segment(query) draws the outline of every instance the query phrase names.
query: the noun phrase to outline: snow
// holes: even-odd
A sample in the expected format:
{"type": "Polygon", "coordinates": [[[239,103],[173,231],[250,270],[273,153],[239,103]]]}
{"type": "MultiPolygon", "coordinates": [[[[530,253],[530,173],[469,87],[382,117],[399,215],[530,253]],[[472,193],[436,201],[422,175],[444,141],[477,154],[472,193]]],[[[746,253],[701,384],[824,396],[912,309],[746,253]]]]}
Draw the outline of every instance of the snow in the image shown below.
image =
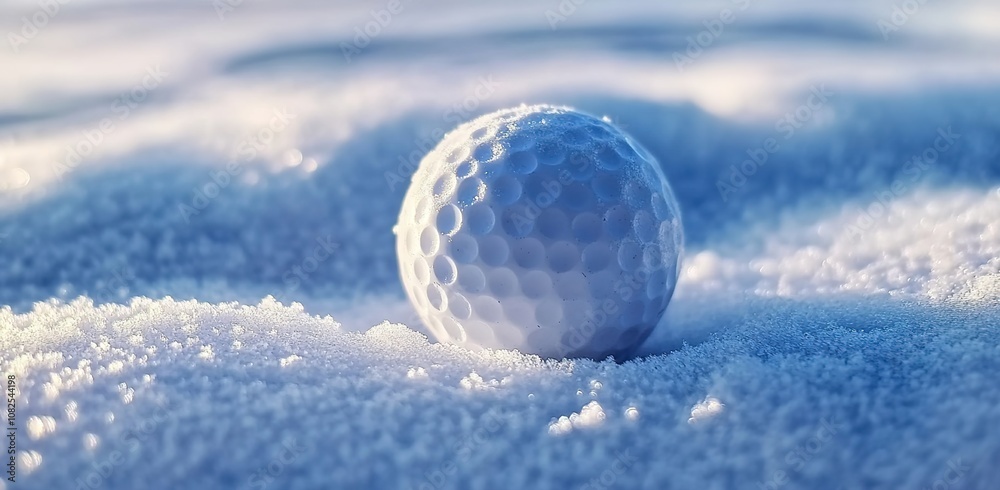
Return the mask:
{"type": "Polygon", "coordinates": [[[704,422],[714,417],[723,412],[725,405],[716,398],[711,396],[709,396],[702,401],[694,405],[691,409],[690,417],[687,422],[690,424],[695,424],[704,422]]]}
{"type": "Polygon", "coordinates": [[[509,351],[474,352],[435,343],[401,325],[384,323],[364,332],[345,332],[333,318],[308,315],[300,305],[283,306],[267,299],[255,306],[136,298],[128,306],[96,305],[84,298],[65,304],[38,304],[31,314],[4,312],[3,369],[19,377],[22,417],[31,417],[32,440],[23,446],[23,478],[34,488],[55,488],[89,473],[117,452],[125,459],[106,480],[110,488],[135,488],[157,474],[157,486],[225,484],[243,488],[258,468],[267,466],[287,439],[306,449],[279,474],[281,488],[315,488],[335,480],[346,487],[415,488],[441,463],[459,461],[444,486],[458,488],[522,485],[579,486],[603,472],[619,451],[632,450],[638,461],[617,479],[625,487],[668,481],[679,486],[763,481],[778,470],[791,473],[795,487],[821,488],[833,481],[850,489],[874,486],[919,488],[947,473],[949,460],[973,465],[964,482],[968,488],[983,488],[995,478],[1000,449],[990,428],[1000,420],[1000,395],[993,374],[1000,366],[1000,337],[995,320],[974,309],[889,301],[821,306],[780,299],[754,299],[740,319],[709,340],[669,353],[622,364],[587,361],[547,361],[509,351]],[[808,443],[828,423],[837,431],[799,470],[786,462],[798,447],[808,443]],[[27,470],[37,454],[46,459],[34,471],[27,470]],[[213,359],[200,355],[212,345],[213,359]]]}
{"type": "Polygon", "coordinates": [[[606,417],[603,409],[597,401],[591,401],[584,406],[579,412],[575,412],[567,416],[562,416],[550,424],[548,430],[549,434],[558,436],[566,434],[571,432],[575,429],[582,429],[599,426],[602,424],[606,417]]]}
{"type": "MultiPolygon", "coordinates": [[[[552,29],[542,6],[529,2],[463,7],[447,2],[409,5],[349,63],[340,49],[380,6],[331,5],[326,2],[245,2],[220,19],[209,3],[150,0],[136,4],[108,1],[66,4],[25,46],[0,50],[0,64],[18,76],[0,79],[0,302],[0,369],[18,379],[18,482],[0,488],[723,488],[813,489],[928,488],[992,489],[1000,478],[1000,314],[1000,104],[996,6],[990,2],[926,3],[885,40],[876,23],[893,15],[893,2],[754,2],[682,71],[672,58],[721,8],[745,2],[618,4],[584,2],[552,29]],[[541,359],[511,351],[474,352],[430,342],[398,285],[392,231],[413,160],[459,121],[521,102],[563,104],[610,117],[658,157],[680,202],[687,240],[684,267],[667,316],[638,358],[624,363],[541,359]],[[115,127],[78,165],[56,166],[107,116],[115,127]],[[158,66],[166,74],[122,120],[115,104],[158,66]],[[761,150],[766,162],[740,167],[761,150]]],[[[35,3],[0,6],[0,32],[17,31],[35,3]]]]}

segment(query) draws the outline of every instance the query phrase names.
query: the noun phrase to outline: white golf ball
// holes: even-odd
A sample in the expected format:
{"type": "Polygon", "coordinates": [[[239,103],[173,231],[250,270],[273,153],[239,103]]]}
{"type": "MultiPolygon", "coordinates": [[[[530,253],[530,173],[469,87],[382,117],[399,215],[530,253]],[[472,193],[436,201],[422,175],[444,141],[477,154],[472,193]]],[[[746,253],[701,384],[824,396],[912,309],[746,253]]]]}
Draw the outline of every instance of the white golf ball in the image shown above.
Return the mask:
{"type": "Polygon", "coordinates": [[[471,348],[514,349],[547,357],[627,358],[632,355],[659,322],[675,287],[681,258],[683,235],[678,206],[663,173],[653,156],[615,126],[606,121],[568,108],[540,105],[506,109],[471,120],[448,134],[421,162],[406,193],[396,228],[398,262],[405,291],[425,325],[438,340],[471,348]]]}

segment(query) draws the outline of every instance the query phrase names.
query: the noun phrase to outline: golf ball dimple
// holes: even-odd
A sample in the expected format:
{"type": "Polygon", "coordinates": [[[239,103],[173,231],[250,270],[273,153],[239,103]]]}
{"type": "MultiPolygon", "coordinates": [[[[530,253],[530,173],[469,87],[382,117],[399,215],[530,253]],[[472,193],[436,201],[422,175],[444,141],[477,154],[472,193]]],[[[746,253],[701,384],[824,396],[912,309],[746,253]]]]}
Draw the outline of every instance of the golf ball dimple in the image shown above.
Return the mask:
{"type": "Polygon", "coordinates": [[[398,260],[404,288],[422,321],[437,340],[473,348],[513,349],[548,357],[630,358],[659,322],[676,285],[684,242],[678,206],[659,164],[652,155],[611,123],[568,108],[540,105],[506,109],[469,121],[448,134],[422,161],[405,196],[396,229],[398,260]]]}

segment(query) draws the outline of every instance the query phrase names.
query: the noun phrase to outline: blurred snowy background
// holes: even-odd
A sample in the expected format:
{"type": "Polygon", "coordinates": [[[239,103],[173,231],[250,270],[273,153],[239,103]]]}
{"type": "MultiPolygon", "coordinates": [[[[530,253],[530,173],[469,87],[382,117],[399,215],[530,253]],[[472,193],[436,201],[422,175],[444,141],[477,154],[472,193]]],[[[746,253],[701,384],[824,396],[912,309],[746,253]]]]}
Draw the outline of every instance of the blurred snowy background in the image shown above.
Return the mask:
{"type": "Polygon", "coordinates": [[[351,2],[222,0],[6,1],[0,11],[0,306],[0,372],[16,377],[17,421],[16,482],[0,481],[0,489],[265,488],[361,488],[994,489],[1000,480],[1000,43],[1000,4],[988,0],[622,2],[579,0],[476,3],[418,0],[351,2]],[[682,279],[663,323],[635,362],[544,361],[514,352],[471,352],[427,342],[399,286],[391,231],[412,167],[443,133],[463,121],[507,105],[561,103],[611,118],[658,156],[681,204],[687,239],[682,279]]]}

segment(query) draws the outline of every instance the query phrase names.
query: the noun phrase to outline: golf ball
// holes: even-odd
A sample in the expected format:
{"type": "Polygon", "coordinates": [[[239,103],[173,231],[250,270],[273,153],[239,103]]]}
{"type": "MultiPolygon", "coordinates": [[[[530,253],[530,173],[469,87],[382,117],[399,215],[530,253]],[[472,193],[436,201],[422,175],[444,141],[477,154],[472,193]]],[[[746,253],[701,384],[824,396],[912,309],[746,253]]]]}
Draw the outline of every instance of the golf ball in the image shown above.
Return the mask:
{"type": "Polygon", "coordinates": [[[399,267],[405,291],[428,330],[440,341],[472,348],[516,349],[549,358],[582,357],[601,359],[611,355],[619,359],[630,357],[658,324],[676,285],[682,250],[683,235],[678,206],[659,164],[652,155],[609,121],[563,107],[539,105],[500,110],[463,124],[448,134],[421,162],[405,195],[395,232],[399,267]]]}

